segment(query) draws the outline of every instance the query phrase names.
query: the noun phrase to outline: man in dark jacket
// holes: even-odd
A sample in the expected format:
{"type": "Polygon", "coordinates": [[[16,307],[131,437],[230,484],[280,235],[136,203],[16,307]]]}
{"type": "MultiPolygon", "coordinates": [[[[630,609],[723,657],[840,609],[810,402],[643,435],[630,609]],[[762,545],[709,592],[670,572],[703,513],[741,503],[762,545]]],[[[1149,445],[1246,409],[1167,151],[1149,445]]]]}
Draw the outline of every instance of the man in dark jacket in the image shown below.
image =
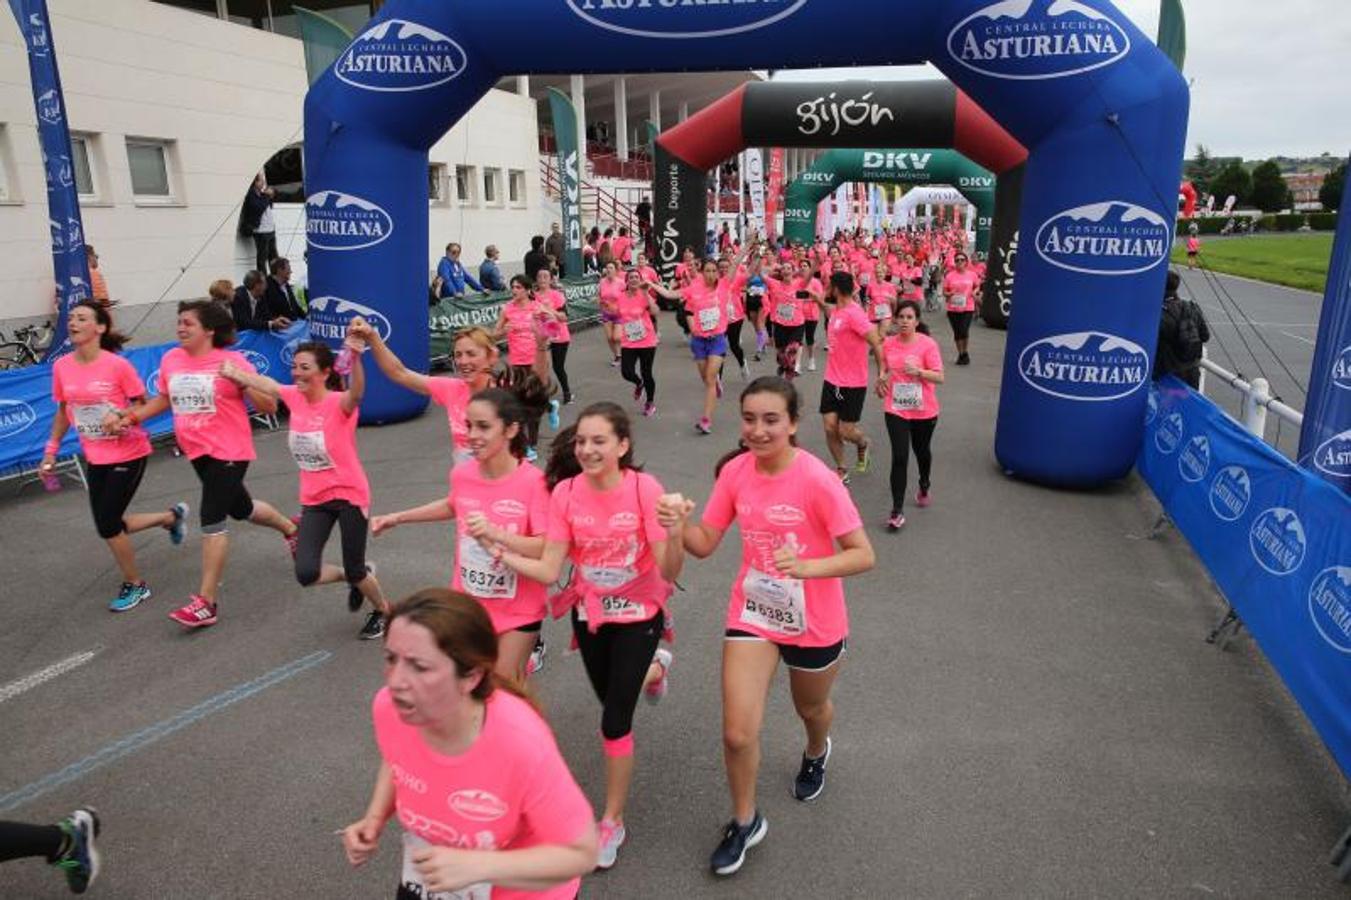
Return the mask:
{"type": "Polygon", "coordinates": [[[523,262],[524,275],[533,283],[539,270],[549,268],[549,257],[544,250],[545,240],[541,235],[535,235],[531,240],[531,248],[525,255],[523,262]]]}
{"type": "Polygon", "coordinates": [[[232,316],[237,330],[270,330],[273,321],[268,315],[265,295],[268,281],[260,271],[252,270],[244,275],[243,284],[235,290],[231,304],[232,316]]]}
{"type": "Polygon", "coordinates": [[[566,274],[565,265],[566,242],[558,222],[554,222],[551,226],[551,233],[545,241],[543,247],[543,251],[546,257],[552,257],[558,267],[558,273],[560,277],[566,274]]]}
{"type": "Polygon", "coordinates": [[[267,185],[265,175],[259,172],[248,191],[242,205],[238,231],[244,237],[252,236],[255,245],[257,270],[262,271],[278,257],[273,210],[275,190],[267,185]]]}
{"type": "Polygon", "coordinates": [[[1203,313],[1197,303],[1179,298],[1180,275],[1171,269],[1167,274],[1152,377],[1156,380],[1170,374],[1176,375],[1193,388],[1199,388],[1203,344],[1208,341],[1210,333],[1203,313]]]}
{"type": "Polygon", "coordinates": [[[274,327],[285,327],[296,321],[306,318],[306,313],[300,304],[290,283],[291,267],[287,258],[279,257],[271,263],[271,274],[267,280],[265,295],[265,306],[267,314],[274,327]],[[286,321],[278,323],[279,319],[286,321]]]}

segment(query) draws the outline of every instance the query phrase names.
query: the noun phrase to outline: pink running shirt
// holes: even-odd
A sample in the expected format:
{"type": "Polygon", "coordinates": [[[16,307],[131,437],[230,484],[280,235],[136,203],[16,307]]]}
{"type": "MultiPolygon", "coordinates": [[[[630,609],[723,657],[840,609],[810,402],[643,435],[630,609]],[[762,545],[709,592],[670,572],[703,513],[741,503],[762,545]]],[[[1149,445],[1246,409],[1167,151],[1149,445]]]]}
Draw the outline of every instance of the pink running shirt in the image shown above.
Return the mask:
{"type": "Polygon", "coordinates": [[[638,348],[656,347],[657,337],[655,327],[652,321],[649,308],[650,300],[647,292],[643,291],[635,295],[626,292],[619,297],[618,308],[618,319],[620,326],[621,348],[638,348]]]}
{"type": "Polygon", "coordinates": [[[937,342],[927,335],[917,333],[909,343],[903,343],[899,335],[892,335],[883,341],[884,357],[890,374],[884,408],[886,412],[904,419],[928,419],[937,417],[940,409],[934,384],[919,377],[904,374],[904,363],[911,357],[921,369],[943,371],[942,355],[937,342]]]}
{"type": "Polygon", "coordinates": [[[975,296],[976,288],[979,282],[979,276],[968,268],[965,272],[959,272],[954,269],[945,276],[943,282],[944,292],[951,291],[951,296],[946,299],[946,307],[948,311],[955,312],[973,311],[975,307],[975,296]]]}
{"type": "Polygon", "coordinates": [[[719,286],[709,288],[701,277],[681,291],[685,307],[689,314],[688,323],[692,333],[696,336],[707,338],[726,333],[728,321],[719,286]]]}
{"type": "Polygon", "coordinates": [[[725,627],[755,634],[777,643],[805,647],[826,647],[841,641],[849,634],[842,579],[799,579],[779,577],[773,564],[773,551],[786,544],[795,543],[802,558],[819,558],[835,555],[835,539],[863,527],[849,492],[835,473],[813,455],[799,448],[787,469],[771,478],[757,470],[753,454],[745,453],[729,462],[719,475],[703,516],[703,523],[725,533],[735,519],[742,537],[742,560],[730,597],[725,627]]]}
{"type": "Polygon", "coordinates": [[[121,463],[149,455],[151,448],[146,431],[140,425],[129,428],[122,436],[107,435],[101,424],[108,413],[128,408],[130,398],[146,397],[146,389],[132,364],[116,353],[100,350],[94,362],[83,364],[72,353],[57,359],[52,368],[52,396],[57,403],[65,402],[68,422],[76,430],[82,451],[90,465],[105,465],[121,463]]]}
{"type": "Polygon", "coordinates": [[[467,407],[473,394],[469,385],[464,379],[448,377],[428,377],[425,383],[431,399],[446,410],[452,440],[453,458],[453,465],[473,457],[468,441],[467,407]]]}
{"type": "Polygon", "coordinates": [[[300,471],[300,502],[302,506],[315,506],[335,500],[345,500],[369,515],[370,487],[357,451],[356,438],[359,410],[345,415],[340,405],[345,392],[329,390],[318,403],[311,404],[295,385],[280,385],[280,396],[290,412],[288,438],[288,447],[300,471]]]}
{"type": "Polygon", "coordinates": [[[898,292],[896,285],[890,282],[874,281],[868,288],[867,313],[869,319],[877,323],[891,319],[898,292]]]}
{"type": "Polygon", "coordinates": [[[457,531],[453,588],[478,600],[491,617],[495,631],[499,634],[546,619],[547,589],[545,585],[522,576],[492,557],[466,530],[466,520],[471,513],[480,512],[494,525],[514,534],[530,536],[543,535],[547,530],[550,498],[543,473],[533,465],[523,462],[507,476],[497,479],[484,478],[477,458],[457,466],[451,472],[449,501],[454,511],[457,531]]]}
{"type": "Polygon", "coordinates": [[[402,722],[387,688],[382,688],[373,699],[372,714],[375,736],[381,756],[390,769],[395,789],[395,814],[404,831],[401,882],[411,884],[429,898],[454,897],[470,900],[570,900],[578,894],[580,878],[538,893],[479,884],[453,894],[428,894],[412,861],[413,853],[429,845],[478,850],[517,850],[548,844],[572,844],[593,828],[593,810],[571,774],[545,721],[523,700],[500,689],[489,696],[481,732],[469,750],[457,756],[445,756],[429,747],[417,729],[402,722]]]}
{"type": "MultiPolygon", "coordinates": [[[[554,289],[544,292],[537,292],[536,297],[537,301],[547,309],[555,311],[563,311],[567,303],[562,292],[554,289]]],[[[566,320],[556,322],[555,326],[551,326],[550,343],[555,344],[569,343],[571,339],[570,331],[566,320]]]]}
{"type": "Polygon", "coordinates": [[[218,374],[221,364],[227,360],[240,370],[257,374],[254,366],[239,352],[215,348],[198,357],[193,357],[180,347],[174,347],[162,358],[157,381],[158,392],[170,399],[177,443],[190,460],[205,456],[224,461],[248,461],[256,458],[249,419],[242,387],[218,374]]]}
{"type": "Polygon", "coordinates": [[[539,331],[538,306],[533,300],[521,305],[513,300],[504,305],[503,310],[508,348],[508,364],[514,366],[533,365],[537,350],[537,335],[539,331]]]}
{"type": "Polygon", "coordinates": [[[875,327],[857,301],[837,307],[830,317],[828,326],[830,351],[824,378],[834,386],[844,388],[867,387],[869,382],[869,358],[870,348],[865,336],[875,327]]]}

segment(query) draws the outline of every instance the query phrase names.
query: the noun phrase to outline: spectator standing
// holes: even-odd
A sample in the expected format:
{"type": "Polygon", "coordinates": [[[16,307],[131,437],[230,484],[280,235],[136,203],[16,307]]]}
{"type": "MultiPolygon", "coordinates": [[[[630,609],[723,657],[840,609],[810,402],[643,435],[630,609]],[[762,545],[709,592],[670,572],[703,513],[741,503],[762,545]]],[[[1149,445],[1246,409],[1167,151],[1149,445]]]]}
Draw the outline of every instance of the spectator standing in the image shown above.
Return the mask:
{"type": "Polygon", "coordinates": [[[480,264],[479,280],[485,290],[492,291],[502,291],[507,289],[497,262],[500,253],[496,245],[488,245],[485,249],[485,260],[480,264]]]}
{"type": "MultiPolygon", "coordinates": [[[[565,269],[565,263],[566,243],[559,224],[555,221],[551,226],[550,234],[543,244],[543,252],[554,260],[557,265],[560,277],[566,274],[565,269]]],[[[526,273],[527,277],[532,277],[528,263],[526,273]]],[[[531,248],[534,249],[533,239],[531,248]]]]}
{"type": "Polygon", "coordinates": [[[1175,375],[1195,389],[1199,387],[1200,363],[1203,356],[1203,345],[1209,340],[1210,334],[1204,313],[1194,301],[1181,299],[1177,294],[1181,279],[1178,273],[1171,270],[1167,273],[1153,374],[1156,380],[1170,374],[1175,375]]]}
{"type": "MultiPolygon", "coordinates": [[[[549,269],[550,265],[549,257],[554,253],[546,250],[547,242],[543,236],[537,235],[531,238],[531,247],[524,257],[524,275],[533,282],[541,269],[549,269]]],[[[555,258],[561,262],[561,257],[555,256],[555,258]]],[[[558,235],[561,247],[561,234],[558,235]]],[[[554,239],[552,234],[549,240],[554,239]]]]}
{"type": "Polygon", "coordinates": [[[265,174],[259,171],[244,199],[239,226],[240,234],[253,237],[256,254],[256,270],[265,271],[278,256],[273,211],[275,190],[267,185],[265,174]]]}
{"type": "Polygon", "coordinates": [[[110,297],[108,288],[103,274],[99,268],[99,257],[93,245],[85,244],[85,249],[91,280],[91,298],[105,307],[110,306],[110,297]]]}
{"type": "Polygon", "coordinates": [[[639,238],[643,251],[651,255],[654,251],[653,243],[651,239],[651,229],[652,208],[649,196],[644,196],[634,209],[638,224],[639,238]]]}
{"type": "Polygon", "coordinates": [[[446,246],[445,256],[438,263],[437,274],[433,284],[435,294],[438,298],[463,297],[469,285],[481,294],[488,293],[469,273],[460,261],[461,247],[458,243],[451,243],[446,246]]]}
{"type": "Polygon", "coordinates": [[[292,275],[289,259],[278,257],[271,262],[271,274],[267,280],[264,297],[264,307],[273,328],[284,328],[296,321],[306,318],[306,312],[300,305],[290,281],[292,275]]]}

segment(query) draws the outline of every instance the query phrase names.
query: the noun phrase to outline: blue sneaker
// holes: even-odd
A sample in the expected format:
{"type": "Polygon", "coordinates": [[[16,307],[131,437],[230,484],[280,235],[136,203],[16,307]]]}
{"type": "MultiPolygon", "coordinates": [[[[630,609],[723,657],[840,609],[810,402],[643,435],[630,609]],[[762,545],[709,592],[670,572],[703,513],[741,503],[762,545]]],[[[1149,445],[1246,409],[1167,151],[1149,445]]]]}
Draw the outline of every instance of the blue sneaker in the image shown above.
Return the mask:
{"type": "Polygon", "coordinates": [[[537,461],[538,457],[538,453],[535,447],[532,446],[527,448],[525,460],[532,463],[537,461]]]}
{"type": "Polygon", "coordinates": [[[100,830],[100,823],[96,812],[90,808],[79,808],[61,821],[58,826],[67,838],[67,848],[52,864],[61,869],[66,878],[69,888],[73,893],[82,894],[95,882],[100,870],[100,857],[96,845],[96,839],[100,830]]]}
{"type": "Polygon", "coordinates": [[[750,824],[742,826],[734,819],[725,828],[722,840],[711,856],[710,867],[715,875],[726,876],[736,873],[743,865],[747,851],[761,842],[767,831],[767,821],[757,810],[750,824]]]}
{"type": "Polygon", "coordinates": [[[144,581],[136,584],[124,582],[117,597],[109,603],[109,610],[113,612],[124,612],[132,609],[152,596],[152,592],[144,581]]]}
{"type": "Polygon", "coordinates": [[[186,521],[189,511],[188,504],[180,501],[171,508],[174,518],[173,522],[168,529],[171,543],[176,546],[182,544],[186,531],[186,521]]]}
{"type": "Polygon", "coordinates": [[[557,399],[552,399],[549,406],[548,421],[550,429],[556,431],[559,429],[561,423],[560,416],[560,401],[557,399]]]}

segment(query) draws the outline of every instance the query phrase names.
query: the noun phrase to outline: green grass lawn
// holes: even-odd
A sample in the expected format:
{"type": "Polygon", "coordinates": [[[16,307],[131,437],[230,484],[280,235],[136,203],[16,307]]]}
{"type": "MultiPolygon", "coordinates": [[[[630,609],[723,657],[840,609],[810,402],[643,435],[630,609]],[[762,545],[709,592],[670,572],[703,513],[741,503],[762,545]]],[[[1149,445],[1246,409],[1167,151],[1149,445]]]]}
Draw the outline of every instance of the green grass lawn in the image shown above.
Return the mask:
{"type": "MultiPolygon", "coordinates": [[[[1263,235],[1241,238],[1201,238],[1200,262],[1211,270],[1322,293],[1325,287],[1333,240],[1333,233],[1263,235]]],[[[1185,238],[1173,248],[1172,261],[1186,266],[1185,238]]]]}

